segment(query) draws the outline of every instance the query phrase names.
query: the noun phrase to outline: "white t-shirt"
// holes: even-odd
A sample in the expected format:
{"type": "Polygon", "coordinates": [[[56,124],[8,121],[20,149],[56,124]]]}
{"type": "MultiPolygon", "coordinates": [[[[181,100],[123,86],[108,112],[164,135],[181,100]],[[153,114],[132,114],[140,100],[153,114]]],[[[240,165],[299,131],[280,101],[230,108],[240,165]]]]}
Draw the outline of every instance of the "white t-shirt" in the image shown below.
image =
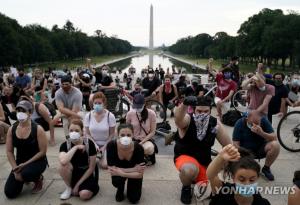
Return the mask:
{"type": "Polygon", "coordinates": [[[109,128],[111,127],[115,127],[116,125],[116,120],[114,114],[106,110],[105,111],[105,115],[100,122],[97,122],[94,115],[94,111],[92,111],[86,114],[84,120],[84,126],[89,128],[89,130],[91,134],[91,136],[94,140],[98,146],[103,146],[106,142],[108,140],[109,134],[109,128]]]}

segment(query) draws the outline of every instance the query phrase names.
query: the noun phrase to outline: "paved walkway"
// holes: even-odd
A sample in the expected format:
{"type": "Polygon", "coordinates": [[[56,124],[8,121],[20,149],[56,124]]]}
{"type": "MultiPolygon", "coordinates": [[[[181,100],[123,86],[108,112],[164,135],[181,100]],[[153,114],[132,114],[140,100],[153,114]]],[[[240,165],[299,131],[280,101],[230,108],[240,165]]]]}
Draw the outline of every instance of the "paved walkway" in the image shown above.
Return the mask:
{"type": "MultiPolygon", "coordinates": [[[[57,161],[59,146],[64,140],[63,132],[62,128],[56,128],[55,133],[57,141],[57,145],[53,147],[49,147],[47,154],[50,166],[46,171],[44,175],[45,179],[45,184],[43,192],[33,195],[30,192],[30,187],[26,185],[24,186],[24,190],[20,197],[14,200],[8,200],[4,195],[3,190],[5,182],[11,168],[7,160],[5,152],[5,145],[0,145],[0,204],[15,205],[33,205],[31,204],[47,205],[70,204],[75,205],[83,203],[78,198],[74,197],[66,201],[62,201],[59,199],[59,195],[64,189],[64,184],[57,171],[58,164],[57,161]]],[[[173,164],[173,146],[169,146],[165,147],[163,144],[164,140],[158,137],[157,141],[160,152],[157,157],[157,164],[146,169],[144,177],[143,190],[142,196],[140,204],[155,205],[172,205],[181,204],[179,199],[181,186],[178,177],[178,173],[173,164]]],[[[282,149],[278,159],[272,168],[274,174],[277,179],[273,182],[268,182],[262,178],[258,181],[261,186],[290,186],[291,184],[293,172],[297,169],[300,169],[300,153],[291,153],[282,149]]],[[[111,184],[110,176],[107,171],[101,170],[99,182],[100,184],[100,191],[98,195],[88,202],[83,202],[90,205],[109,204],[130,204],[125,200],[124,202],[120,203],[115,202],[114,198],[116,189],[111,184]]],[[[264,195],[273,205],[282,205],[287,204],[287,195],[264,195]]],[[[173,120],[170,120],[173,129],[176,129],[173,120]]],[[[227,127],[228,132],[232,134],[232,128],[227,127]]],[[[219,149],[220,145],[216,143],[215,148],[219,149]]],[[[259,163],[263,166],[263,160],[259,163]]],[[[196,204],[195,199],[192,203],[196,204]]]]}

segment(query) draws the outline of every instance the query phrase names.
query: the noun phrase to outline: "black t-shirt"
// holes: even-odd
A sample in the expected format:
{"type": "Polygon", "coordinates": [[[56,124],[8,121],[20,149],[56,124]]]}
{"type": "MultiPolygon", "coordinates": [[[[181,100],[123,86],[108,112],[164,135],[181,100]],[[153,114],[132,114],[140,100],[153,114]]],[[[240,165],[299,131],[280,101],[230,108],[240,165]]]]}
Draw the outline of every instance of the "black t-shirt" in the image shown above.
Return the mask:
{"type": "Polygon", "coordinates": [[[146,97],[151,95],[153,92],[154,91],[161,85],[161,81],[156,77],[155,76],[151,82],[148,77],[147,77],[143,79],[142,84],[142,85],[144,89],[148,89],[149,91],[146,96],[146,97]]]}
{"type": "Polygon", "coordinates": [[[130,160],[129,161],[125,160],[120,160],[118,154],[117,145],[117,141],[115,140],[113,140],[109,142],[107,146],[107,160],[108,166],[115,166],[121,168],[132,168],[137,165],[144,162],[144,150],[142,146],[139,143],[135,142],[134,143],[134,149],[133,154],[130,160]]]}
{"type": "Polygon", "coordinates": [[[276,114],[280,112],[281,103],[281,99],[284,98],[288,98],[288,94],[289,92],[287,86],[283,84],[279,86],[275,86],[273,83],[273,85],[275,88],[275,94],[272,98],[269,104],[269,110],[268,112],[269,116],[276,114]]]}
{"type": "Polygon", "coordinates": [[[187,85],[185,81],[179,81],[175,84],[179,93],[179,95],[181,95],[185,94],[185,91],[187,87],[187,85]]]}
{"type": "MultiPolygon", "coordinates": [[[[86,151],[82,152],[81,150],[77,150],[73,156],[71,160],[71,163],[74,169],[87,169],[89,166],[89,156],[94,156],[97,154],[95,146],[93,142],[89,139],[89,153],[88,155],[86,151]]],[[[61,144],[59,152],[68,152],[67,146],[67,142],[65,142],[61,144]]],[[[75,146],[73,145],[75,144],[71,143],[71,147],[75,146]]]]}
{"type": "MultiPolygon", "coordinates": [[[[209,205],[238,205],[234,197],[234,191],[230,192],[227,190],[234,190],[235,186],[235,184],[227,183],[223,183],[223,185],[220,192],[212,197],[210,202],[209,205]],[[223,193],[222,191],[223,189],[223,193]]],[[[253,195],[254,199],[253,200],[252,205],[270,205],[270,202],[266,199],[262,198],[262,196],[258,193],[253,195]]]]}
{"type": "Polygon", "coordinates": [[[204,93],[208,91],[201,85],[196,85],[198,86],[194,89],[193,90],[192,86],[188,86],[185,90],[185,96],[198,96],[200,91],[204,91],[204,93]]]}

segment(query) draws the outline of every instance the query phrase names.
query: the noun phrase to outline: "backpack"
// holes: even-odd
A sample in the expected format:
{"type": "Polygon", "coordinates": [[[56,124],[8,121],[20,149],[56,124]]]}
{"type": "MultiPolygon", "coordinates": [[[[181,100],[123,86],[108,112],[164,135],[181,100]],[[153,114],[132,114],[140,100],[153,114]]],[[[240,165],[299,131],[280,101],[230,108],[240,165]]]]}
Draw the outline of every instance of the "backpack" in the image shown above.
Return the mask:
{"type": "Polygon", "coordinates": [[[231,110],[229,111],[222,116],[222,120],[223,124],[233,127],[237,121],[238,120],[241,118],[242,118],[242,117],[239,111],[233,110],[231,110]]]}
{"type": "Polygon", "coordinates": [[[52,117],[53,118],[57,113],[54,105],[48,102],[44,102],[45,107],[46,106],[50,113],[52,117]]]}
{"type": "Polygon", "coordinates": [[[35,119],[34,121],[44,129],[44,131],[49,131],[50,127],[49,129],[49,123],[40,115],[39,110],[40,103],[36,103],[35,106],[35,110],[40,117],[40,118],[35,119]]]}

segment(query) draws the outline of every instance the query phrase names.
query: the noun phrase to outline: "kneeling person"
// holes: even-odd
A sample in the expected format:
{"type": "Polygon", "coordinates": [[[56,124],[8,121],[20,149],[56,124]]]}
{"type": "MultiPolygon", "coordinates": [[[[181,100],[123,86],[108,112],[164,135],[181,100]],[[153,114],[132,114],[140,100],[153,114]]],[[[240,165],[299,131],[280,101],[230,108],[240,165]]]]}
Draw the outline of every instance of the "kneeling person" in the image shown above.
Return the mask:
{"type": "Polygon", "coordinates": [[[75,119],[70,122],[69,129],[69,138],[66,142],[62,143],[60,147],[59,162],[60,163],[59,172],[65,183],[67,187],[65,191],[61,194],[60,198],[63,200],[70,198],[71,195],[78,196],[83,200],[87,200],[91,198],[98,193],[99,189],[98,180],[98,169],[96,165],[96,149],[94,143],[89,139],[83,137],[83,125],[82,121],[78,119],[75,119]]]}
{"type": "Polygon", "coordinates": [[[211,148],[214,144],[216,137],[222,146],[232,143],[222,124],[215,118],[210,115],[211,111],[211,100],[207,97],[202,97],[188,96],[175,112],[175,122],[178,128],[175,138],[176,143],[174,149],[174,160],[176,168],[179,170],[179,176],[182,183],[181,200],[184,204],[190,204],[192,196],[191,193],[191,184],[207,180],[206,173],[206,169],[211,161],[211,148]],[[187,114],[188,106],[195,106],[194,113],[190,114],[187,114]]]}

